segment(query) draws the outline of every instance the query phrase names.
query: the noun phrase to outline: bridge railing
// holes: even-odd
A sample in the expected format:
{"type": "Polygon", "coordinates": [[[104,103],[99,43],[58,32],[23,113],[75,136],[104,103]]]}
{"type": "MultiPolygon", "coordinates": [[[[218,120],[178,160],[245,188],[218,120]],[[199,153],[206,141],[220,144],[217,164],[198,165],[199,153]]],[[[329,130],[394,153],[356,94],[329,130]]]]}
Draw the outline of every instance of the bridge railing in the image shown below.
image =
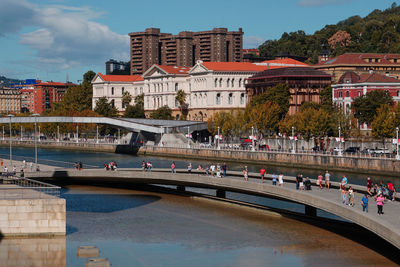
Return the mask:
{"type": "Polygon", "coordinates": [[[3,176],[0,180],[0,199],[40,199],[59,198],[61,188],[50,184],[25,178],[20,178],[13,176],[3,176]]]}

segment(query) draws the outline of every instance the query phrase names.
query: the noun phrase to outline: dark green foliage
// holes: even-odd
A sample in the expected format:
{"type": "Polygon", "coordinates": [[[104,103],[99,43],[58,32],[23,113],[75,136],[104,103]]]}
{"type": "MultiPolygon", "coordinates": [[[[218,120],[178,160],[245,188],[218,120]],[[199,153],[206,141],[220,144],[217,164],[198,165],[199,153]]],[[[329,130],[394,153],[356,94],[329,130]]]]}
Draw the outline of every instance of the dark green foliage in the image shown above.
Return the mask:
{"type": "Polygon", "coordinates": [[[102,97],[97,100],[96,102],[96,106],[94,110],[97,113],[105,117],[116,117],[118,114],[118,110],[113,106],[112,102],[108,102],[107,98],[106,97],[102,97]]]}
{"type": "Polygon", "coordinates": [[[332,87],[330,86],[328,86],[323,89],[322,89],[320,94],[321,106],[324,110],[328,111],[332,111],[333,110],[332,95],[332,87]]]}
{"type": "Polygon", "coordinates": [[[393,98],[385,91],[381,91],[375,90],[369,92],[365,95],[355,98],[353,104],[354,112],[354,116],[358,119],[360,123],[365,123],[370,124],[373,120],[377,113],[377,109],[382,105],[388,104],[391,105],[393,104],[393,98]]]}
{"type": "Polygon", "coordinates": [[[289,101],[291,96],[290,95],[289,86],[285,84],[279,84],[279,85],[272,87],[268,88],[263,94],[256,96],[253,97],[251,101],[250,105],[254,106],[258,105],[265,104],[268,102],[274,103],[278,105],[280,110],[279,114],[279,118],[281,119],[285,116],[288,111],[290,106],[289,101]]]}
{"type": "Polygon", "coordinates": [[[307,57],[309,63],[317,63],[318,59],[318,54],[324,44],[328,46],[328,39],[332,37],[337,31],[345,31],[350,34],[351,40],[349,46],[337,46],[331,50],[332,56],[340,55],[347,52],[374,53],[400,53],[400,8],[394,3],[391,7],[383,11],[375,10],[364,18],[357,16],[353,16],[334,25],[328,25],[313,34],[308,35],[300,30],[296,32],[287,33],[283,33],[279,40],[268,40],[258,47],[262,57],[273,57],[281,53],[287,52],[292,55],[307,57]]]}
{"type": "Polygon", "coordinates": [[[125,110],[123,117],[128,118],[145,118],[145,113],[143,107],[137,104],[133,105],[128,105],[125,110]]]}
{"type": "Polygon", "coordinates": [[[172,115],[172,111],[168,106],[164,106],[162,107],[161,107],[156,110],[151,114],[151,118],[156,119],[171,120],[173,119],[172,115]]]}

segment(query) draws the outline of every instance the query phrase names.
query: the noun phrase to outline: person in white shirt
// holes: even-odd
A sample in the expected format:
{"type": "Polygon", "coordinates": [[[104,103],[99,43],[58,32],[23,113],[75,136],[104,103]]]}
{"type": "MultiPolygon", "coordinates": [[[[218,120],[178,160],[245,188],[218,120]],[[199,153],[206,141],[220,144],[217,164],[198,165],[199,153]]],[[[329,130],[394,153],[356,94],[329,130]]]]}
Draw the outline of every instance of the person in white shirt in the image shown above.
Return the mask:
{"type": "Polygon", "coordinates": [[[281,172],[278,177],[278,184],[279,186],[283,186],[283,175],[281,172]]]}

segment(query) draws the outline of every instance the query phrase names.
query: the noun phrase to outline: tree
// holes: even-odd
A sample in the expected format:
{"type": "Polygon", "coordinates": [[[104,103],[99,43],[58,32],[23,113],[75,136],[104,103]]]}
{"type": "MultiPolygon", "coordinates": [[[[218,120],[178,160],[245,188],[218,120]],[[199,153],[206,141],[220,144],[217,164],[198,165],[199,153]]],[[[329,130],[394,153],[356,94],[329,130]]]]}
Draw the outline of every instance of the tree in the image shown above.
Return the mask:
{"type": "Polygon", "coordinates": [[[345,31],[340,30],[337,32],[327,40],[332,49],[336,49],[338,46],[345,47],[349,46],[350,44],[351,38],[350,34],[345,31]]]}
{"type": "Polygon", "coordinates": [[[100,97],[96,102],[96,106],[94,110],[97,113],[105,117],[117,117],[118,113],[118,111],[112,103],[113,102],[108,102],[107,98],[105,97],[100,97]]]}
{"type": "Polygon", "coordinates": [[[144,93],[137,95],[134,100],[136,105],[138,105],[142,107],[143,109],[144,107],[144,93]]]}
{"type": "Polygon", "coordinates": [[[275,103],[270,102],[266,102],[266,103],[258,105],[246,110],[248,113],[248,118],[249,120],[248,125],[254,127],[264,135],[262,136],[270,135],[277,132],[280,119],[280,115],[281,111],[279,106],[275,103]]]}
{"type": "Polygon", "coordinates": [[[122,107],[124,108],[130,104],[132,100],[132,98],[131,94],[127,91],[125,91],[122,96],[122,107]]]}
{"type": "Polygon", "coordinates": [[[377,138],[381,138],[384,147],[385,145],[385,138],[389,138],[394,136],[395,134],[396,122],[395,114],[392,107],[387,104],[385,104],[380,106],[377,110],[376,115],[375,115],[371,124],[372,131],[372,135],[377,138]]]}
{"type": "Polygon", "coordinates": [[[173,119],[172,114],[172,110],[166,105],[159,108],[153,112],[152,112],[150,117],[154,119],[172,120],[173,119]]]}
{"type": "Polygon", "coordinates": [[[129,105],[127,106],[123,115],[123,117],[128,118],[145,118],[145,114],[144,110],[140,105],[136,104],[134,105],[129,105]]]}
{"type": "Polygon", "coordinates": [[[377,109],[382,105],[388,104],[391,105],[393,104],[393,99],[388,92],[384,91],[375,90],[369,92],[365,95],[363,95],[354,99],[353,108],[354,106],[354,115],[358,120],[360,124],[364,123],[371,124],[372,121],[377,113],[377,109]]]}
{"type": "Polygon", "coordinates": [[[332,111],[333,110],[332,93],[332,87],[330,86],[328,86],[321,90],[320,94],[320,98],[321,106],[324,110],[328,111],[332,111]]]}
{"type": "Polygon", "coordinates": [[[280,119],[284,118],[289,109],[290,105],[289,101],[291,97],[289,89],[289,86],[286,84],[280,84],[273,87],[267,88],[267,89],[263,94],[256,96],[253,97],[250,103],[250,105],[255,106],[269,102],[272,103],[277,104],[279,108],[279,119],[280,119]]]}
{"type": "Polygon", "coordinates": [[[186,100],[187,94],[183,91],[185,90],[179,89],[175,98],[178,102],[180,106],[180,110],[182,115],[181,118],[182,120],[186,120],[186,119],[188,112],[188,105],[186,104],[186,100]]]}
{"type": "Polygon", "coordinates": [[[91,84],[91,82],[96,75],[96,73],[91,70],[87,71],[83,76],[83,81],[84,85],[85,83],[87,84],[91,84]]]}

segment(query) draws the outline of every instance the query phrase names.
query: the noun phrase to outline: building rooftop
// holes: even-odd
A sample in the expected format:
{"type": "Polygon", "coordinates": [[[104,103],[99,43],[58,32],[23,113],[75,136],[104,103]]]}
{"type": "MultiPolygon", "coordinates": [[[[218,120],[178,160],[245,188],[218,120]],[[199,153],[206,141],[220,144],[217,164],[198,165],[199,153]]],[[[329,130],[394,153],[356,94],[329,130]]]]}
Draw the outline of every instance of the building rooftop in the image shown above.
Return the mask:
{"type": "Polygon", "coordinates": [[[268,67],[264,66],[256,65],[252,63],[246,62],[204,62],[201,64],[209,70],[218,71],[232,71],[253,72],[259,72],[264,70],[268,67]]]}
{"type": "Polygon", "coordinates": [[[155,64],[155,66],[156,66],[164,71],[169,74],[179,74],[183,75],[188,74],[188,73],[191,68],[189,67],[177,66],[165,65],[161,65],[155,64]]]}
{"type": "Polygon", "coordinates": [[[369,65],[373,64],[382,65],[391,65],[395,64],[400,65],[400,54],[390,54],[368,53],[348,53],[341,55],[327,61],[313,65],[316,67],[320,67],[338,65],[369,65]],[[389,61],[394,59],[398,59],[398,62],[389,61]],[[372,62],[369,62],[370,58],[372,62]]]}
{"type": "Polygon", "coordinates": [[[267,60],[260,63],[255,63],[258,65],[265,65],[269,67],[267,68],[272,68],[291,67],[309,67],[311,66],[307,64],[297,60],[290,58],[282,58],[284,59],[267,60]]]}
{"type": "Polygon", "coordinates": [[[400,80],[395,78],[377,73],[375,73],[363,74],[359,75],[354,72],[350,71],[345,73],[340,77],[338,84],[353,83],[400,83],[400,80]]]}
{"type": "Polygon", "coordinates": [[[142,81],[144,80],[142,76],[140,75],[104,75],[100,73],[98,73],[98,77],[99,75],[104,81],[113,82],[129,82],[142,81]]]}
{"type": "Polygon", "coordinates": [[[331,78],[332,76],[322,71],[314,69],[315,68],[309,67],[280,67],[282,68],[268,69],[262,72],[256,74],[248,79],[253,80],[263,78],[288,77],[314,77],[327,78],[331,78]]]}

